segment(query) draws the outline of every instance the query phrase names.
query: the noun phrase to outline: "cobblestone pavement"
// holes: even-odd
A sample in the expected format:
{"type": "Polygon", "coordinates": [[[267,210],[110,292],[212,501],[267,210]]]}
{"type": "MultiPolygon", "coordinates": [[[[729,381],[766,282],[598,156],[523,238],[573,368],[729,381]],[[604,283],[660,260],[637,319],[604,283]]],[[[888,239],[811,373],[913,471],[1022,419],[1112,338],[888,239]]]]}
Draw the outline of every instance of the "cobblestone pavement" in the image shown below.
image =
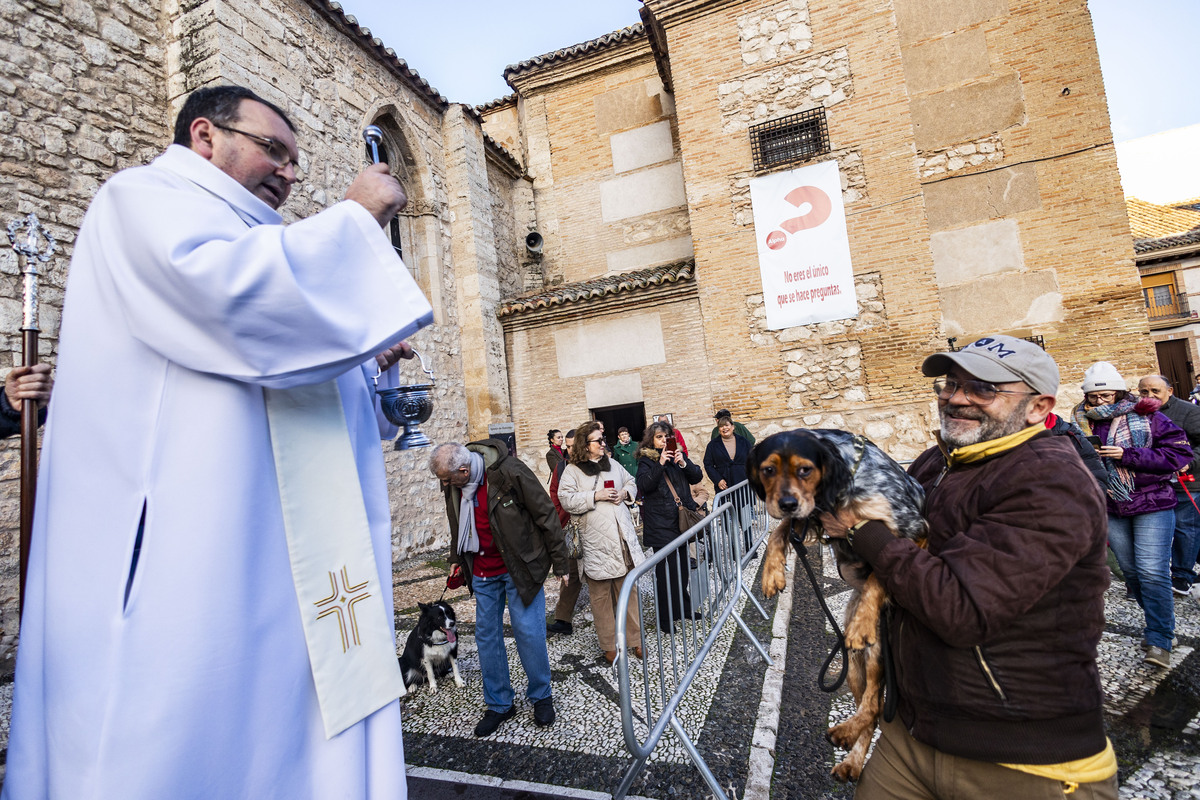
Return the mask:
{"type": "MultiPolygon", "coordinates": [[[[615,671],[602,661],[584,593],[575,612],[575,634],[549,638],[557,722],[548,728],[536,728],[523,693],[525,679],[510,638],[509,653],[519,713],[485,740],[473,737],[473,727],[484,710],[474,635],[474,603],[463,589],[445,593],[459,615],[460,668],[466,687],[461,689],[444,680],[435,694],[422,687],[404,700],[405,744],[412,798],[608,798],[631,763],[621,731],[615,671]]],[[[826,728],[851,713],[847,690],[830,695],[819,690],[816,677],[834,640],[803,569],[792,569],[793,588],[765,606],[770,620],[747,608],[743,616],[757,637],[769,645],[778,667],[770,671],[743,633],[730,621],[680,709],[682,723],[729,797],[741,800],[804,800],[852,797],[853,788],[833,782],[828,772],[842,755],[823,739],[826,728]]],[[[1175,597],[1178,643],[1168,671],[1141,662],[1141,613],[1117,581],[1107,594],[1107,628],[1099,649],[1109,731],[1119,759],[1121,800],[1200,800],[1200,654],[1200,604],[1194,597],[1175,597]]],[[[710,797],[709,790],[677,741],[669,732],[630,792],[630,797],[669,800],[710,797]]],[[[438,559],[413,560],[396,574],[396,614],[400,645],[416,622],[418,603],[441,597],[448,566],[438,559]]],[[[846,588],[829,569],[821,570],[822,551],[815,547],[807,551],[832,612],[840,618],[846,588]]],[[[11,675],[0,677],[0,746],[6,747],[12,684],[11,675]]],[[[757,560],[743,576],[757,596],[757,560]]],[[[547,582],[547,615],[556,601],[557,581],[547,582]]]]}
{"type": "MultiPolygon", "coordinates": [[[[853,788],[833,782],[828,773],[843,754],[823,739],[827,727],[852,713],[847,690],[831,695],[818,690],[817,677],[834,640],[804,571],[793,569],[793,585],[780,604],[788,618],[774,621],[773,657],[782,655],[782,681],[770,681],[765,663],[731,621],[709,658],[712,662],[687,695],[681,713],[686,731],[697,737],[700,752],[730,796],[746,800],[803,800],[852,797],[853,788]]],[[[621,733],[614,671],[602,662],[584,597],[576,610],[574,635],[549,639],[558,721],[548,729],[535,728],[527,707],[488,739],[475,739],[470,732],[483,709],[470,620],[472,601],[461,593],[453,599],[460,618],[460,664],[468,688],[416,693],[406,704],[406,758],[415,775],[434,778],[446,787],[486,780],[496,787],[527,780],[542,785],[527,797],[607,797],[614,790],[631,761],[621,733]]],[[[1123,584],[1116,580],[1106,595],[1107,628],[1099,649],[1109,731],[1120,761],[1121,800],[1200,800],[1200,657],[1192,652],[1200,642],[1200,603],[1193,597],[1176,597],[1177,637],[1170,671],[1142,663],[1140,609],[1125,597],[1123,584]]],[[[705,798],[711,795],[676,741],[666,738],[633,788],[630,795],[649,798],[705,798]]],[[[397,588],[398,628],[404,632],[414,625],[416,600],[436,599],[441,591],[445,566],[436,561],[416,564],[397,588]]],[[[822,593],[839,620],[848,593],[830,568],[819,574],[822,593]]],[[[771,641],[773,627],[750,609],[744,616],[761,641],[771,641]]],[[[510,641],[514,685],[519,693],[524,679],[510,641]]],[[[808,553],[810,561],[821,571],[822,551],[814,546],[808,553]]],[[[758,593],[755,561],[743,577],[758,593]]],[[[547,608],[554,607],[556,582],[548,582],[547,608]]],[[[777,606],[764,604],[772,616],[777,606]]]]}

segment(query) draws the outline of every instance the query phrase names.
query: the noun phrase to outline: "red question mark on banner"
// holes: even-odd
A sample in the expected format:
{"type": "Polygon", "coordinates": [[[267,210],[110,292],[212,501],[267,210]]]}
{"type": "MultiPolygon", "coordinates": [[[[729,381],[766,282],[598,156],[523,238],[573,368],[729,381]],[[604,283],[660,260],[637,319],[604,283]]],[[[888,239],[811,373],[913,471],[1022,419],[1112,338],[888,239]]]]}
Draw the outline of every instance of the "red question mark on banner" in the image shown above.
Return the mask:
{"type": "MultiPolygon", "coordinates": [[[[801,230],[816,228],[827,220],[831,214],[832,204],[827,194],[815,186],[803,186],[792,190],[783,198],[789,203],[797,208],[808,205],[810,210],[799,216],[785,220],[780,225],[783,230],[793,234],[801,230]]],[[[766,246],[773,250],[781,249],[786,243],[786,234],[776,229],[766,237],[766,246]]]]}
{"type": "Polygon", "coordinates": [[[801,230],[818,227],[828,219],[832,210],[832,203],[827,194],[815,186],[802,186],[791,191],[783,198],[790,204],[798,208],[806,204],[810,205],[810,209],[807,213],[784,221],[780,226],[789,233],[795,233],[801,230]]]}

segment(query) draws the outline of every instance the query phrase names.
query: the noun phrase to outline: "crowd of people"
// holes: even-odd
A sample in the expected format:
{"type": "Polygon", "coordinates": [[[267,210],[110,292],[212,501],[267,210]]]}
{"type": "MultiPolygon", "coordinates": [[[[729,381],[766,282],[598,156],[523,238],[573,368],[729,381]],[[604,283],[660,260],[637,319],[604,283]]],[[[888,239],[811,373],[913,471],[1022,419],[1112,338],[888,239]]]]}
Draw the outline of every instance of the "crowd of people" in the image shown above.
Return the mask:
{"type": "MultiPolygon", "coordinates": [[[[1097,361],[1082,375],[1082,401],[1063,416],[1054,412],[1060,381],[1055,360],[1033,343],[996,334],[958,351],[930,356],[921,367],[934,381],[940,420],[938,443],[918,458],[909,471],[926,489],[927,547],[894,537],[881,522],[844,514],[822,516],[827,534],[842,537],[864,558],[895,600],[890,631],[889,645],[896,663],[900,720],[885,720],[882,739],[862,776],[856,797],[939,797],[941,792],[897,792],[896,787],[950,781],[949,790],[982,796],[999,790],[1041,797],[1048,789],[1094,798],[1116,798],[1116,758],[1104,729],[1096,647],[1104,627],[1104,593],[1114,570],[1145,614],[1141,657],[1152,667],[1169,667],[1175,638],[1172,594],[1186,595],[1196,579],[1198,507],[1191,486],[1200,442],[1200,409],[1174,398],[1170,381],[1161,375],[1144,376],[1132,392],[1114,365],[1097,361]]],[[[703,470],[686,455],[679,432],[664,420],[651,423],[638,443],[622,427],[610,451],[601,423],[589,421],[578,426],[561,454],[550,430],[550,491],[560,527],[581,518],[584,544],[578,572],[587,582],[599,649],[610,664],[623,646],[640,658],[638,604],[630,604],[625,643],[615,641],[614,601],[628,572],[641,560],[640,547],[657,550],[679,537],[678,507],[696,507],[694,490],[705,474],[718,492],[744,481],[754,436],[722,409],[704,453],[703,470]],[[629,510],[640,505],[641,542],[629,510]]],[[[662,631],[697,613],[690,596],[685,550],[655,565],[657,624],[662,631]]],[[[574,597],[546,630],[570,634],[574,597]]]]}

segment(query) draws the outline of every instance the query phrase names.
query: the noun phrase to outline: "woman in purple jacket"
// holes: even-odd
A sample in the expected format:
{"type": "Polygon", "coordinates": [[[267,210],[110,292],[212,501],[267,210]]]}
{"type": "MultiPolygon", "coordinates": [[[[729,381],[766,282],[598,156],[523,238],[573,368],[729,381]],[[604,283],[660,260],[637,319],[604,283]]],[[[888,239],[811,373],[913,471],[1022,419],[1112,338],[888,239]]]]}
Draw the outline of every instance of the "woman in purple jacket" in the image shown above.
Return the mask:
{"type": "Polygon", "coordinates": [[[1158,410],[1162,403],[1154,398],[1140,398],[1127,392],[1124,380],[1111,364],[1099,361],[1086,371],[1083,386],[1084,402],[1075,409],[1076,422],[1102,440],[1098,449],[1107,473],[1108,539],[1123,572],[1129,594],[1139,603],[1145,613],[1145,662],[1169,668],[1174,634],[1174,607],[1169,572],[1174,525],[1175,493],[1169,479],[1193,457],[1185,433],[1158,410]]]}

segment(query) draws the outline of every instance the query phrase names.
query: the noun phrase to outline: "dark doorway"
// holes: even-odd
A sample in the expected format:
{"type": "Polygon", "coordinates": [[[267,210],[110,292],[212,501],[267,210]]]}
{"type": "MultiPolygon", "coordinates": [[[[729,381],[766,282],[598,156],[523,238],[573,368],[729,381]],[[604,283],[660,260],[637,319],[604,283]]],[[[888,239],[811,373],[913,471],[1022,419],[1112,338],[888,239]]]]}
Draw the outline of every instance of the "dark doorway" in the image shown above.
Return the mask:
{"type": "Polygon", "coordinates": [[[1158,362],[1161,374],[1169,380],[1173,388],[1175,396],[1185,400],[1189,397],[1193,384],[1193,377],[1191,360],[1189,356],[1189,342],[1185,339],[1155,342],[1158,362]]]}
{"type": "Polygon", "coordinates": [[[644,404],[634,404],[593,409],[590,409],[594,419],[603,423],[606,439],[611,449],[618,441],[617,433],[620,427],[628,428],[631,438],[635,441],[640,441],[646,426],[644,404]]]}

